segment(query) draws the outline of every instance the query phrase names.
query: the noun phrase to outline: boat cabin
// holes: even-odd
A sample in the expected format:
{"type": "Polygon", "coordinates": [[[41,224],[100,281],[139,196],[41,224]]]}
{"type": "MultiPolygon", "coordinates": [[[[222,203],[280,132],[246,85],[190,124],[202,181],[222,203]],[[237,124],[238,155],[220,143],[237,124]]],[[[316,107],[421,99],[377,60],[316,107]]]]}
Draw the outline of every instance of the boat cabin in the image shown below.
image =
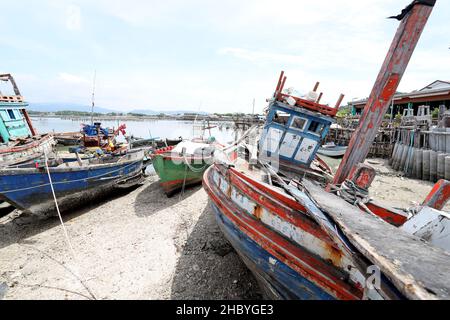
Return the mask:
{"type": "Polygon", "coordinates": [[[11,75],[6,74],[0,76],[0,82],[2,85],[0,89],[0,143],[6,143],[16,138],[25,138],[36,134],[31,125],[31,121],[27,113],[26,109],[28,105],[23,99],[11,75]],[[1,90],[5,87],[3,86],[9,82],[12,86],[14,93],[13,95],[9,95],[1,90]]]}
{"type": "Polygon", "coordinates": [[[319,104],[320,96],[315,94],[318,86],[304,98],[295,97],[288,94],[283,93],[283,87],[286,80],[282,74],[274,98],[270,103],[265,125],[261,139],[260,152],[263,156],[272,159],[279,157],[278,160],[305,167],[309,167],[311,163],[315,158],[317,152],[328,133],[331,125],[336,122],[334,118],[338,109],[319,104]]]}

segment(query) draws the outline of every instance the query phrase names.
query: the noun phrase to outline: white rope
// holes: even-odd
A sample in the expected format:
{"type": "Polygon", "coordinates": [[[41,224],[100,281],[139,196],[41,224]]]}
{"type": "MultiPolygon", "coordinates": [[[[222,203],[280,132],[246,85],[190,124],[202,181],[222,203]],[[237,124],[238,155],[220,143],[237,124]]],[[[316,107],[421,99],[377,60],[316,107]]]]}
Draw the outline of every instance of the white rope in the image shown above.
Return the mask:
{"type": "MultiPolygon", "coordinates": [[[[196,173],[200,173],[206,169],[206,168],[210,166],[209,164],[205,163],[205,165],[204,166],[200,168],[196,168],[190,165],[190,164],[185,154],[183,154],[183,158],[186,166],[193,172],[196,173]]],[[[202,162],[203,160],[203,154],[202,156],[202,162]]]]}
{"type": "MultiPolygon", "coordinates": [[[[71,253],[75,262],[77,263],[78,261],[77,257],[76,257],[74,249],[69,237],[68,233],[61,215],[57,199],[53,185],[51,176],[48,164],[48,161],[47,154],[45,154],[45,162],[51,189],[54,199],[56,208],[62,228],[64,232],[65,238],[68,245],[71,253]]],[[[79,279],[82,284],[94,300],[96,300],[95,296],[85,282],[80,276],[79,279]]]]}
{"type": "Polygon", "coordinates": [[[179,199],[181,201],[183,196],[185,192],[186,183],[188,170],[188,166],[185,166],[185,175],[184,177],[182,189],[180,194],[179,199]]]}

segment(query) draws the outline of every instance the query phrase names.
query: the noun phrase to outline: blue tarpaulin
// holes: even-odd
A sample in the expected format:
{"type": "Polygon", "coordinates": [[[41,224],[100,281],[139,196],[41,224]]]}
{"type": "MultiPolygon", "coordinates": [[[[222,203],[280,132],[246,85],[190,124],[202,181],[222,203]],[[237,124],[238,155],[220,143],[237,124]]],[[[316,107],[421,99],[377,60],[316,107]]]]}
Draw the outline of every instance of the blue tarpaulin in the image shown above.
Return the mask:
{"type": "Polygon", "coordinates": [[[109,130],[104,128],[99,127],[95,126],[97,125],[85,125],[83,128],[83,133],[88,136],[97,136],[97,132],[98,128],[99,128],[100,132],[100,134],[104,134],[102,135],[107,136],[109,135],[109,130]]]}

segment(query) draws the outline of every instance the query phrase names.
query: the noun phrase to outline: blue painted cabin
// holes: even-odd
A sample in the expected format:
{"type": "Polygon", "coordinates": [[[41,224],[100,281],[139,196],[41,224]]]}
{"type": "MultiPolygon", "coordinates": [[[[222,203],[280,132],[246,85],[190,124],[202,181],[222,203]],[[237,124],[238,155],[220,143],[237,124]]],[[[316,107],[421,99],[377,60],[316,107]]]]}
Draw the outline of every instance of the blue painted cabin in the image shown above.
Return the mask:
{"type": "Polygon", "coordinates": [[[31,131],[23,115],[23,111],[28,105],[25,103],[8,103],[0,102],[0,132],[1,142],[7,143],[12,138],[27,137],[31,135],[31,131]]]}
{"type": "Polygon", "coordinates": [[[330,127],[335,121],[333,118],[318,112],[307,109],[298,105],[292,106],[286,103],[275,100],[270,104],[268,114],[261,139],[260,151],[266,156],[271,159],[276,159],[304,167],[309,167],[322,143],[329,131],[330,127]]]}
{"type": "MultiPolygon", "coordinates": [[[[23,99],[12,76],[9,74],[0,75],[0,82],[2,86],[0,89],[0,143],[7,143],[14,138],[24,138],[33,135],[32,129],[26,119],[26,109],[28,105],[23,99]],[[15,93],[11,95],[1,91],[5,89],[4,84],[9,84],[11,85],[14,92],[15,93]]],[[[10,88],[5,88],[9,91],[10,91],[10,88]]]]}

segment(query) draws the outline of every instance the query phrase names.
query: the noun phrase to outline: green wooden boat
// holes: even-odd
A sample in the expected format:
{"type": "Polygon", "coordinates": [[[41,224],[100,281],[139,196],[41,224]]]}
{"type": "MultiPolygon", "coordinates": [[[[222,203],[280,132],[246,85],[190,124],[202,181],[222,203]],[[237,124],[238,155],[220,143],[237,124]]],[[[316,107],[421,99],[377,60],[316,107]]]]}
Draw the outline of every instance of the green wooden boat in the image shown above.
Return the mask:
{"type": "Polygon", "coordinates": [[[176,146],[160,149],[155,152],[152,156],[152,160],[154,168],[160,179],[160,184],[168,197],[172,196],[177,192],[186,187],[201,184],[204,172],[212,165],[214,158],[214,153],[216,144],[208,143],[201,141],[183,141],[176,146]]]}

